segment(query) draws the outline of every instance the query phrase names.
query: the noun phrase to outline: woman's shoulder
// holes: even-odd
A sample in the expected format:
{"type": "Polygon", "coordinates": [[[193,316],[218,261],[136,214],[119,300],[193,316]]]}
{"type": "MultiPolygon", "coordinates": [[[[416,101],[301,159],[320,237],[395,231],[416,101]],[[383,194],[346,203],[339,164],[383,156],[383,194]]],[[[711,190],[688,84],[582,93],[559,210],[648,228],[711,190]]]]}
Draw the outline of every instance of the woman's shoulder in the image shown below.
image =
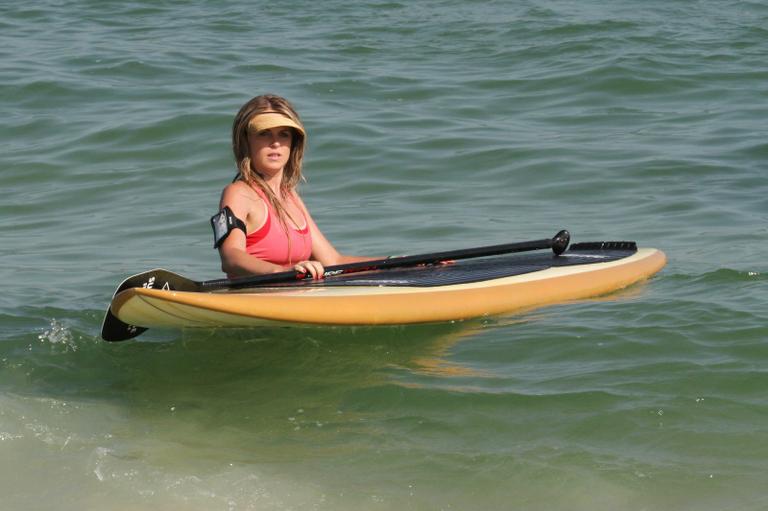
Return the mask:
{"type": "Polygon", "coordinates": [[[246,194],[253,191],[251,187],[244,181],[240,180],[236,180],[224,187],[223,192],[224,194],[229,193],[244,193],[246,194]]]}
{"type": "Polygon", "coordinates": [[[252,187],[243,181],[239,180],[229,184],[223,189],[221,197],[222,202],[237,201],[247,200],[248,201],[258,201],[263,200],[262,196],[252,187]]]}
{"type": "Polygon", "coordinates": [[[246,183],[242,181],[236,181],[226,186],[223,190],[220,201],[220,208],[229,207],[239,217],[246,218],[244,217],[254,215],[260,217],[266,214],[267,204],[263,196],[246,183]]]}

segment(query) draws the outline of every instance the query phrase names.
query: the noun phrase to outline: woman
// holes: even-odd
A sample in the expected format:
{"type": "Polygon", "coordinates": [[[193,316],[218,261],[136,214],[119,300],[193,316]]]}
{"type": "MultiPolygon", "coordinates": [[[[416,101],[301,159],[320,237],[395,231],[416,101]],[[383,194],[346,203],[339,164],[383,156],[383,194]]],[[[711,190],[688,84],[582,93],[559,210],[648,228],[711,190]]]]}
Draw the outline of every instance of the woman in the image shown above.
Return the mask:
{"type": "Polygon", "coordinates": [[[262,95],[252,99],[241,108],[233,123],[232,144],[239,175],[223,191],[220,202],[221,211],[210,220],[214,228],[215,246],[219,251],[223,270],[230,278],[291,270],[310,274],[314,279],[322,278],[325,266],[369,260],[374,258],[341,255],[318,229],[296,189],[297,185],[302,179],[302,163],[306,139],[306,133],[297,113],[286,99],[274,95],[262,95]]]}

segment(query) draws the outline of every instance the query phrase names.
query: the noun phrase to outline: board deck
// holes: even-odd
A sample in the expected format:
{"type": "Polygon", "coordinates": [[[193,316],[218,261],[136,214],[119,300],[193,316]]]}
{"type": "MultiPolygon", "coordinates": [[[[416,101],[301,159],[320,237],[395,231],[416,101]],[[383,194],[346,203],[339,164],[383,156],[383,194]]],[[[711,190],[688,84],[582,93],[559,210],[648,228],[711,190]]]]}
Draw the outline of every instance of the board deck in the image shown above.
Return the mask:
{"type": "Polygon", "coordinates": [[[111,305],[112,314],[125,323],[145,327],[245,327],[286,324],[347,325],[375,325],[438,322],[501,314],[561,302],[600,295],[626,287],[659,271],[666,264],[666,255],[655,248],[624,249],[583,244],[580,248],[576,245],[562,255],[544,254],[517,254],[461,261],[447,265],[381,270],[334,277],[318,281],[307,280],[247,289],[205,292],[174,291],[161,289],[131,288],[116,294],[111,305]]]}

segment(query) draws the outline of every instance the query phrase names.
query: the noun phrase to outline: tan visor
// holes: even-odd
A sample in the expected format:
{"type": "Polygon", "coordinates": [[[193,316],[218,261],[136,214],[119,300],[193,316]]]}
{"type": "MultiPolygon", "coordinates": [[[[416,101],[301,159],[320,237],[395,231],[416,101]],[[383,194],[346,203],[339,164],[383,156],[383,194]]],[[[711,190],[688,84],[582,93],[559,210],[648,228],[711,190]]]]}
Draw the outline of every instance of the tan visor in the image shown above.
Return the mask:
{"type": "Polygon", "coordinates": [[[269,112],[270,113],[263,113],[255,116],[248,122],[248,132],[258,132],[277,127],[290,127],[295,129],[305,136],[304,128],[288,117],[282,114],[269,112]]]}

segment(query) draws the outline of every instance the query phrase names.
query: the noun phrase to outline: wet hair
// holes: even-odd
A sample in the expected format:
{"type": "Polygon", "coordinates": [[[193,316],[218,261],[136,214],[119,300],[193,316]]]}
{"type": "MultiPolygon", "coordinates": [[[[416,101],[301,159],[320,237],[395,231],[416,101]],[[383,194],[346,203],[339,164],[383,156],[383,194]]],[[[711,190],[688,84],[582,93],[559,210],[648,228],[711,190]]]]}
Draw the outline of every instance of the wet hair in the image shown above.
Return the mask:
{"type": "MultiPolygon", "coordinates": [[[[303,129],[303,125],[298,114],[290,103],[279,95],[267,94],[254,97],[242,106],[235,117],[232,128],[232,147],[238,172],[235,181],[241,180],[250,186],[259,188],[265,195],[276,212],[284,229],[287,229],[286,219],[290,217],[278,198],[267,184],[264,179],[252,165],[248,138],[249,130],[249,124],[255,116],[269,112],[282,114],[290,119],[303,129]]],[[[292,141],[288,161],[285,166],[279,191],[280,195],[284,198],[289,196],[303,179],[302,166],[306,140],[304,133],[291,127],[292,135],[292,141]]]]}

